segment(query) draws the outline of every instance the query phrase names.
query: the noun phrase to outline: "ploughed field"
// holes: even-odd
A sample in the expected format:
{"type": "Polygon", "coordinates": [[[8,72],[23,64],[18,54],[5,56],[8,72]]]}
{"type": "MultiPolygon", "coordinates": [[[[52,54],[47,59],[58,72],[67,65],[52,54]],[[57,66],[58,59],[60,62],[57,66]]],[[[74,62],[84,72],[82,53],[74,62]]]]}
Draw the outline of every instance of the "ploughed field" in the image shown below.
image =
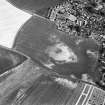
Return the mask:
{"type": "Polygon", "coordinates": [[[18,105],[89,105],[105,105],[105,93],[104,88],[102,90],[102,86],[104,87],[104,77],[103,79],[104,71],[104,50],[103,52],[104,44],[104,37],[101,38],[101,36],[104,36],[104,24],[100,27],[99,23],[102,23],[104,18],[104,12],[100,11],[100,9],[102,6],[100,2],[94,4],[93,1],[71,0],[65,2],[62,0],[30,0],[30,2],[26,0],[7,0],[12,4],[20,9],[32,14],[32,17],[27,21],[21,27],[18,31],[12,48],[10,49],[0,46],[0,105],[13,105],[11,104],[18,105]],[[96,23],[92,23],[95,19],[96,23]],[[97,40],[100,38],[102,40],[97,40]]]}
{"type": "MultiPolygon", "coordinates": [[[[105,62],[104,61],[105,57],[104,51],[105,45],[104,41],[105,39],[104,35],[105,35],[104,27],[105,19],[105,2],[103,1],[97,0],[99,1],[89,0],[71,0],[67,1],[63,0],[32,0],[29,2],[25,0],[8,0],[9,2],[18,8],[24,11],[30,13],[28,14],[36,15],[36,14],[44,18],[46,18],[54,22],[55,25],[56,23],[56,28],[61,31],[64,32],[70,36],[70,38],[67,37],[66,36],[66,40],[67,42],[67,38],[69,39],[73,36],[79,37],[80,39],[82,38],[86,41],[82,41],[80,44],[80,46],[84,46],[83,47],[81,51],[75,50],[81,57],[79,58],[82,58],[81,61],[74,66],[76,64],[72,63],[71,64],[67,62],[71,60],[66,57],[68,56],[70,57],[69,53],[66,52],[67,50],[67,45],[65,48],[64,46],[61,48],[66,50],[66,51],[62,51],[66,54],[64,56],[63,53],[59,54],[55,54],[54,50],[55,51],[58,47],[60,47],[63,45],[61,44],[57,45],[51,46],[51,48],[48,47],[47,52],[47,54],[50,48],[50,53],[49,55],[51,59],[51,62],[50,60],[44,65],[49,66],[50,64],[50,69],[52,65],[54,69],[61,67],[62,69],[57,71],[64,73],[64,74],[68,74],[67,70],[68,71],[72,73],[72,72],[68,70],[69,66],[70,68],[74,68],[73,71],[76,75],[80,76],[82,76],[78,74],[85,73],[80,71],[87,71],[90,69],[91,72],[95,71],[90,68],[94,69],[99,72],[100,77],[99,77],[102,81],[101,85],[104,85],[104,75],[105,69],[104,71],[105,66],[105,62]],[[99,46],[100,44],[100,48],[98,49],[99,55],[98,59],[97,56],[96,52],[95,55],[91,52],[95,52],[93,51],[87,51],[88,53],[88,57],[85,49],[85,52],[83,49],[88,48],[86,49],[90,48],[87,46],[94,46],[95,41],[99,46]],[[56,59],[57,61],[53,60],[54,56],[58,57],[56,59]],[[60,57],[62,55],[63,60],[62,62],[60,58],[60,57]],[[93,58],[97,59],[99,60],[89,60],[93,58]],[[80,69],[77,74],[77,68],[80,69]],[[53,53],[52,51],[51,53],[51,49],[54,49],[53,53]],[[94,57],[90,57],[91,55],[96,56],[94,57]],[[54,65],[55,64],[58,66],[54,67],[54,65]],[[80,52],[82,53],[80,55],[79,51],[80,52]],[[65,61],[66,58],[66,63],[64,63],[65,61]],[[95,65],[94,68],[92,65],[95,65]],[[92,43],[92,44],[90,43],[91,41],[92,43]],[[98,63],[98,64],[96,63],[97,61],[98,63]],[[63,70],[64,68],[65,70],[65,71],[63,70]],[[57,47],[56,49],[55,46],[57,47]],[[60,62],[58,61],[59,60],[60,60],[60,62]],[[86,64],[86,68],[85,66],[86,64]],[[97,68],[96,66],[97,64],[97,68]]],[[[35,33],[39,30],[44,29],[37,26],[36,26],[37,31],[35,33]]],[[[46,57],[42,57],[43,61],[47,58],[46,57]]],[[[33,29],[30,30],[31,34],[34,32],[32,32],[31,32],[33,29]]],[[[25,24],[29,24],[28,22],[25,24]]],[[[35,27],[34,25],[31,27],[35,27]]],[[[30,29],[26,28],[24,29],[28,29],[28,30],[30,29]]],[[[27,31],[26,35],[28,33],[27,31]]],[[[44,40],[43,37],[42,40],[44,40]]]]}
{"type": "Polygon", "coordinates": [[[15,40],[14,46],[14,49],[24,53],[25,54],[29,56],[34,60],[39,62],[45,66],[46,67],[53,70],[62,75],[68,75],[66,76],[74,75],[78,78],[82,78],[82,74],[89,74],[93,78],[99,79],[98,76],[99,73],[98,72],[96,69],[97,64],[98,60],[98,56],[99,46],[95,41],[90,38],[88,39],[83,38],[74,36],[70,36],[67,34],[63,32],[56,29],[56,25],[52,22],[49,22],[51,21],[35,16],[37,17],[33,17],[28,20],[19,31],[15,40]],[[94,75],[97,74],[97,76],[94,75]]]}

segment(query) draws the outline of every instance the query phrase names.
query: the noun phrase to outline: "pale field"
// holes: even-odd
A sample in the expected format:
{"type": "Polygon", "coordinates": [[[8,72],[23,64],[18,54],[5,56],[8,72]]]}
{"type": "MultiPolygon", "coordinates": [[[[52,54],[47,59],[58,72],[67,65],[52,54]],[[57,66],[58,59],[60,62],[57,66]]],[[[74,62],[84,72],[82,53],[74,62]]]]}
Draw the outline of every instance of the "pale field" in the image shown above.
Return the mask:
{"type": "Polygon", "coordinates": [[[5,0],[0,0],[0,45],[1,45],[11,48],[13,44],[16,34],[23,23],[27,21],[27,20],[32,16],[24,12],[19,9],[18,9],[10,4],[5,0]]]}

